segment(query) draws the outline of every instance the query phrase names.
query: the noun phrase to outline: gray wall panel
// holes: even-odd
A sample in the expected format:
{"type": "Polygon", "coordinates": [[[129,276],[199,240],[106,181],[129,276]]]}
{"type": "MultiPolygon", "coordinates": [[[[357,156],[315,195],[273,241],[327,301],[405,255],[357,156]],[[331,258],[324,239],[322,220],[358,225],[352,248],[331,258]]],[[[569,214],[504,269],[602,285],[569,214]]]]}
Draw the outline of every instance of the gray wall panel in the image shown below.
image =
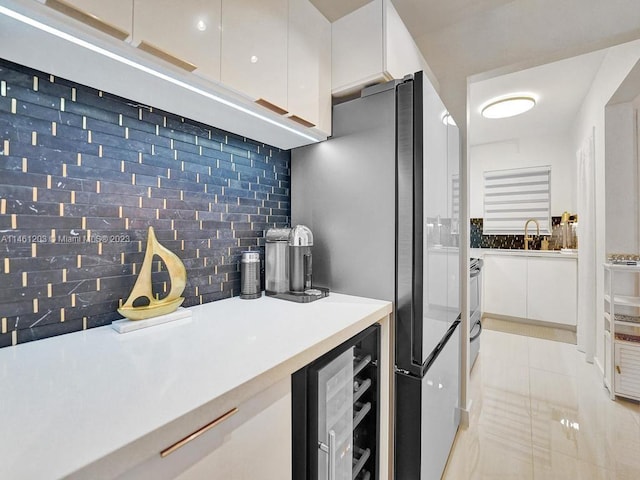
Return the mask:
{"type": "Polygon", "coordinates": [[[334,106],[334,137],[329,141],[292,150],[292,181],[291,188],[292,210],[292,224],[306,224],[314,233],[314,284],[330,287],[335,292],[390,300],[394,300],[395,207],[395,91],[391,90],[334,106]]]}

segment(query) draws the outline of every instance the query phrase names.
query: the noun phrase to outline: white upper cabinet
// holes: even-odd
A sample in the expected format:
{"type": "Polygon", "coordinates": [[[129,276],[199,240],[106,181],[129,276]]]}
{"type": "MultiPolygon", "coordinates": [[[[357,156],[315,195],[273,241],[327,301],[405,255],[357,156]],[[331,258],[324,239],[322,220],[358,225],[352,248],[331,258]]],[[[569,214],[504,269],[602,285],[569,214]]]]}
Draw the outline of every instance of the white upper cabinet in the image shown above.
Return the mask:
{"type": "Polygon", "coordinates": [[[221,38],[220,26],[221,0],[183,0],[179,2],[171,0],[134,0],[133,45],[189,71],[211,80],[220,81],[220,60],[221,38]]]}
{"type": "Polygon", "coordinates": [[[289,0],[288,61],[288,108],[291,113],[291,118],[306,126],[313,126],[330,135],[331,130],[331,23],[307,0],[289,0]]]}
{"type": "Polygon", "coordinates": [[[331,23],[307,0],[222,0],[222,23],[221,82],[226,85],[248,96],[257,103],[306,127],[313,127],[325,134],[331,134],[331,23]]]}
{"type": "Polygon", "coordinates": [[[259,103],[281,114],[288,113],[287,85],[288,0],[222,0],[222,9],[221,82],[251,97],[259,103]]]}
{"type": "Polygon", "coordinates": [[[133,0],[39,0],[49,7],[117,38],[124,40],[130,36],[132,31],[133,15],[133,0]]]}
{"type": "Polygon", "coordinates": [[[26,43],[43,45],[36,55],[28,46],[16,48],[17,40],[10,45],[0,45],[0,54],[3,58],[70,79],[86,85],[206,123],[281,148],[288,149],[326,139],[331,132],[331,23],[307,0],[81,0],[17,0],[16,10],[60,30],[77,36],[89,45],[96,45],[116,53],[120,59],[86,52],[95,50],[73,40],[38,31],[38,40],[33,40],[35,30],[9,18],[0,18],[0,28],[12,30],[12,39],[25,38],[26,43]],[[135,66],[139,63],[172,76],[178,82],[162,80],[162,76],[135,66]],[[169,63],[180,68],[165,70],[169,63]],[[112,38],[107,38],[98,31],[109,34],[112,38]],[[196,88],[184,87],[194,83],[196,88]]]}
{"type": "Polygon", "coordinates": [[[333,23],[332,28],[332,94],[340,96],[350,94],[369,84],[396,78],[402,79],[404,75],[428,69],[425,61],[416,45],[390,0],[374,0],[333,23]]]}

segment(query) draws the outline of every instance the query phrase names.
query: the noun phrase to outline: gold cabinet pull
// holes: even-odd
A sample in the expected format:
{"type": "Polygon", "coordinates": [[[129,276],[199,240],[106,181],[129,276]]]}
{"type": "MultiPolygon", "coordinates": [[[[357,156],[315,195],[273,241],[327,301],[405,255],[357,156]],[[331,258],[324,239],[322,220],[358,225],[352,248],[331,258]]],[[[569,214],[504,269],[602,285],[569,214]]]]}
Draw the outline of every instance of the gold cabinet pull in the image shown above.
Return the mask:
{"type": "Polygon", "coordinates": [[[45,5],[57,11],[82,22],[107,34],[120,40],[126,40],[129,36],[129,32],[127,32],[118,27],[106,22],[94,15],[79,9],[75,6],[69,4],[62,0],[46,0],[45,5]]]}
{"type": "Polygon", "coordinates": [[[616,370],[618,374],[621,374],[621,370],[619,366],[620,365],[616,365],[616,370]]]}
{"type": "Polygon", "coordinates": [[[283,115],[287,115],[288,111],[262,98],[255,100],[255,104],[256,103],[278,114],[283,115]]]}
{"type": "Polygon", "coordinates": [[[153,55],[172,64],[189,72],[192,72],[197,69],[197,66],[191,63],[177,57],[155,46],[144,41],[141,41],[137,48],[153,55]]]}
{"type": "Polygon", "coordinates": [[[296,115],[291,115],[289,118],[294,121],[304,126],[309,128],[317,126],[315,124],[304,119],[296,115]]]}
{"type": "Polygon", "coordinates": [[[238,408],[235,407],[206,425],[162,451],[161,451],[160,455],[164,458],[183,446],[202,435],[204,433],[220,424],[238,412],[238,408]]]}

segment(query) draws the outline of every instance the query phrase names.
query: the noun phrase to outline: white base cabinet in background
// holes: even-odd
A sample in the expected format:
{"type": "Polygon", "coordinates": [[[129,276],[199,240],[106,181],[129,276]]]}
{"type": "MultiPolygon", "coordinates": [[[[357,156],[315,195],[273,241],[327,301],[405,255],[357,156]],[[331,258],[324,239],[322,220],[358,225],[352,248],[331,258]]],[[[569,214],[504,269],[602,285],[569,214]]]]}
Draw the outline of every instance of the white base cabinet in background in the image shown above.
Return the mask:
{"type": "Polygon", "coordinates": [[[604,339],[605,363],[604,367],[605,375],[604,382],[610,393],[612,400],[617,396],[640,400],[640,295],[638,295],[638,283],[640,279],[640,266],[630,265],[620,265],[604,264],[605,277],[604,308],[604,339]]]}
{"type": "Polygon", "coordinates": [[[616,369],[614,373],[614,393],[618,395],[639,400],[640,398],[640,343],[615,341],[615,351],[614,364],[616,369]]]}
{"type": "MultiPolygon", "coordinates": [[[[143,478],[158,480],[168,479],[191,480],[232,480],[267,479],[290,480],[292,467],[291,381],[288,377],[239,405],[236,412],[197,438],[189,442],[163,458],[158,454],[122,475],[118,480],[135,480],[143,478]]],[[[185,432],[187,436],[192,432],[185,432]]]]}
{"type": "Polygon", "coordinates": [[[483,306],[484,312],[516,317],[526,318],[527,314],[526,306],[527,294],[527,258],[493,255],[485,255],[484,259],[483,278],[484,291],[483,306]]]}
{"type": "Polygon", "coordinates": [[[573,326],[577,325],[577,260],[570,258],[557,258],[527,257],[527,318],[530,319],[573,326]]]}
{"type": "Polygon", "coordinates": [[[577,321],[577,259],[564,257],[559,254],[550,253],[551,257],[504,254],[485,254],[483,274],[483,311],[488,315],[492,314],[527,319],[571,327],[576,327],[577,321]]]}

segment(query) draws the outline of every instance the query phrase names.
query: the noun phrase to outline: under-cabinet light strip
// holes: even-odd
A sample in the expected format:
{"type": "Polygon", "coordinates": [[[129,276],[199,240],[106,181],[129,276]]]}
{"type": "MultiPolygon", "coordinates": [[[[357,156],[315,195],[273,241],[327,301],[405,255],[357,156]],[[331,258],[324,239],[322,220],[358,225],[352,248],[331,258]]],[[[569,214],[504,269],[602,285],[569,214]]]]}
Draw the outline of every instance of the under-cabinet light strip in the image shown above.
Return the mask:
{"type": "Polygon", "coordinates": [[[204,90],[145,66],[105,49],[26,16],[8,8],[0,5],[0,13],[4,15],[70,42],[82,47],[100,54],[141,71],[215,101],[219,103],[254,117],[314,142],[319,140],[314,137],[306,134],[265,116],[204,90]]]}

